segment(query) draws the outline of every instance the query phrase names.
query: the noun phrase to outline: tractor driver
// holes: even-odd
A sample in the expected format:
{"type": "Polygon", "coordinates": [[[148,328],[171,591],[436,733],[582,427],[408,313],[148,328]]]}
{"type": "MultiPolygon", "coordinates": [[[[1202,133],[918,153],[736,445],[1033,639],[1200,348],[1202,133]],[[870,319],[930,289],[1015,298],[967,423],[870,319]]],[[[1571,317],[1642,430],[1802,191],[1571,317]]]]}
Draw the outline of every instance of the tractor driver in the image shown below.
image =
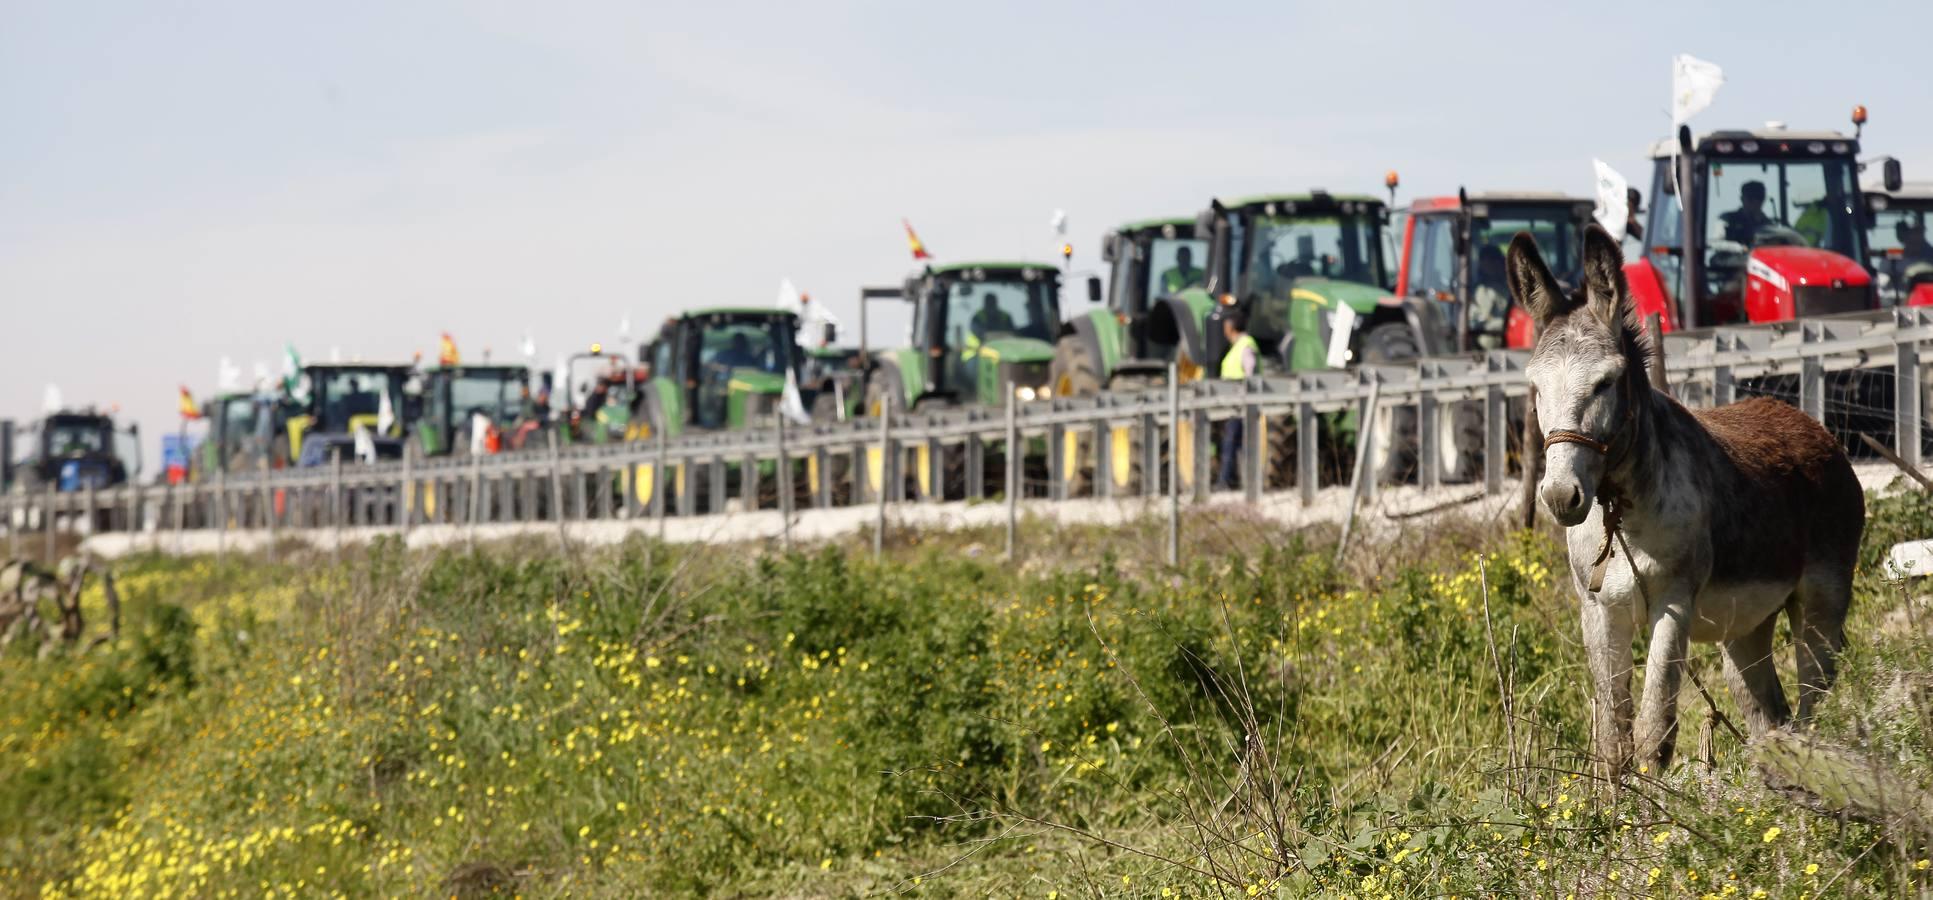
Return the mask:
{"type": "Polygon", "coordinates": [[[983,339],[992,333],[1012,333],[1016,327],[1012,317],[1000,306],[997,295],[988,291],[983,298],[981,307],[973,316],[971,322],[971,331],[975,337],[983,339]]]}
{"type": "Polygon", "coordinates": [[[1469,328],[1478,346],[1484,349],[1496,349],[1502,346],[1510,300],[1507,287],[1504,253],[1494,245],[1484,245],[1480,251],[1476,283],[1471,295],[1471,306],[1469,312],[1469,328]]]}
{"type": "Polygon", "coordinates": [[[716,355],[711,364],[728,370],[738,368],[761,368],[761,356],[752,350],[748,337],[742,331],[733,334],[727,348],[716,355]]]}
{"type": "Polygon", "coordinates": [[[1773,222],[1763,209],[1767,191],[1762,181],[1750,180],[1741,186],[1739,207],[1720,216],[1724,224],[1724,239],[1749,246],[1759,231],[1773,222]]]}
{"type": "Polygon", "coordinates": [[[1903,217],[1895,226],[1895,234],[1900,244],[1902,257],[1907,262],[1933,262],[1933,245],[1926,240],[1926,223],[1923,215],[1903,217]]]}
{"type": "Polygon", "coordinates": [[[1164,293],[1173,294],[1190,287],[1196,287],[1205,284],[1204,273],[1202,269],[1193,266],[1191,249],[1185,245],[1176,250],[1175,265],[1162,272],[1161,281],[1164,293]]]}

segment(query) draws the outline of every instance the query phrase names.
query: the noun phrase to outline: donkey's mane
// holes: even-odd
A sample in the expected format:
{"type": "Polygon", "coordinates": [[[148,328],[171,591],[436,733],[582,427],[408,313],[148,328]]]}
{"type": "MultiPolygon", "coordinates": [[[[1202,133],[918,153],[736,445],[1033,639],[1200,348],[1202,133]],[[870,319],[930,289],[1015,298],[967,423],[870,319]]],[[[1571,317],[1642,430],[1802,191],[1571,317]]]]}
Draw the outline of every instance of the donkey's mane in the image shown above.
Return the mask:
{"type": "Polygon", "coordinates": [[[1638,320],[1637,313],[1621,283],[1619,287],[1619,313],[1616,324],[1606,323],[1590,309],[1585,288],[1580,287],[1569,292],[1564,311],[1558,314],[1544,331],[1561,342],[1571,330],[1560,326],[1571,324],[1572,316],[1583,315],[1593,324],[1613,333],[1626,363],[1627,376],[1634,376],[1643,383],[1647,378],[1647,369],[1653,358],[1653,347],[1649,336],[1638,320]]]}

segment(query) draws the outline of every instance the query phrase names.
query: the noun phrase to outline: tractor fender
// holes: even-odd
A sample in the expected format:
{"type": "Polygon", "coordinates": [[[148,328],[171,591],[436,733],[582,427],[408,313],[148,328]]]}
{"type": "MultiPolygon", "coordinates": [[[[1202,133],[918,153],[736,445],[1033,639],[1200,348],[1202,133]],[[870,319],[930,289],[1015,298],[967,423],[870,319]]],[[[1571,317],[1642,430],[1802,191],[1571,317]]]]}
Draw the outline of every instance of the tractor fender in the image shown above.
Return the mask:
{"type": "Polygon", "coordinates": [[[1094,309],[1064,324],[1062,336],[1073,335],[1082,350],[1094,364],[1095,373],[1105,382],[1124,356],[1126,329],[1109,309],[1094,309]]]}
{"type": "Polygon", "coordinates": [[[1163,297],[1154,304],[1147,315],[1147,338],[1155,343],[1174,345],[1178,351],[1200,364],[1208,358],[1203,325],[1215,305],[1204,291],[1191,289],[1177,296],[1163,297]]]}
{"type": "Polygon", "coordinates": [[[1624,265],[1624,272],[1638,320],[1643,322],[1655,313],[1660,315],[1660,325],[1662,333],[1671,333],[1675,328],[1676,315],[1661,274],[1648,258],[1640,258],[1624,265]]]}
{"type": "Polygon", "coordinates": [[[1371,326],[1396,318],[1383,314],[1383,310],[1391,308],[1390,302],[1400,311],[1401,320],[1408,324],[1416,338],[1419,351],[1424,356],[1446,355],[1457,351],[1454,325],[1445,314],[1444,304],[1419,297],[1393,297],[1379,305],[1377,313],[1371,315],[1371,326]]]}

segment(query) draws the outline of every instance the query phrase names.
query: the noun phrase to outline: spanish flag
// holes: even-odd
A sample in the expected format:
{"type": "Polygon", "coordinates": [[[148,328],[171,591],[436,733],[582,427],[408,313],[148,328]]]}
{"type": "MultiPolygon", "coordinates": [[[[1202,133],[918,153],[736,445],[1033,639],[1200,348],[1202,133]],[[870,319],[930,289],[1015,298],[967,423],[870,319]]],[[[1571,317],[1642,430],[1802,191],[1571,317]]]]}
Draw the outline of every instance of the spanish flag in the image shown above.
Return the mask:
{"type": "Polygon", "coordinates": [[[185,420],[189,420],[202,418],[202,414],[190,391],[186,386],[182,384],[179,388],[179,408],[180,416],[185,420]]]}
{"type": "Polygon", "coordinates": [[[927,260],[931,257],[908,220],[902,218],[902,224],[906,232],[910,251],[915,260],[927,260]]]}
{"type": "Polygon", "coordinates": [[[460,364],[460,359],[457,347],[451,335],[447,332],[442,332],[439,354],[439,364],[445,366],[456,366],[460,364]]]}

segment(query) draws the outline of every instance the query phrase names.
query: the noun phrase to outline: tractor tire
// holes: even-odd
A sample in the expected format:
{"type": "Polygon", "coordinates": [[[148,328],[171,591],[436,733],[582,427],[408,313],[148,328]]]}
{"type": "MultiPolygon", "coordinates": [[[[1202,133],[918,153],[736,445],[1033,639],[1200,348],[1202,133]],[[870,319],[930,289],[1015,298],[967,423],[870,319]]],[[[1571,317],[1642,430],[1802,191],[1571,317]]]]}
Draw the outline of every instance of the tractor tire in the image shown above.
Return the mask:
{"type": "Polygon", "coordinates": [[[1296,420],[1292,414],[1284,412],[1266,418],[1267,456],[1263,487],[1265,491],[1294,488],[1298,481],[1298,428],[1296,420]]]}
{"type": "MultiPolygon", "coordinates": [[[[1413,479],[1417,470],[1418,433],[1417,409],[1405,405],[1387,410],[1375,417],[1372,458],[1365,462],[1381,483],[1401,483],[1413,479]]],[[[1419,345],[1415,335],[1407,323],[1387,322],[1371,329],[1363,338],[1363,360],[1368,363],[1391,364],[1407,362],[1419,358],[1419,345]]],[[[1363,440],[1360,429],[1356,439],[1363,440]]]]}

